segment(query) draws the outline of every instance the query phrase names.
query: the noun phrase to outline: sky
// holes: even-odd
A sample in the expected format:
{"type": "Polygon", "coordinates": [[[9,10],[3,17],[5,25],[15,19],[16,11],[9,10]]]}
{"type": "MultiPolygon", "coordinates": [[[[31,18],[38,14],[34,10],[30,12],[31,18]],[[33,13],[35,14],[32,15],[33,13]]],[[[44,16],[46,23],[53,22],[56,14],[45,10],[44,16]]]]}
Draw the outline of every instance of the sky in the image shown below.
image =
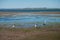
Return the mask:
{"type": "Polygon", "coordinates": [[[5,9],[18,8],[60,8],[60,0],[0,0],[0,9],[5,9]]]}

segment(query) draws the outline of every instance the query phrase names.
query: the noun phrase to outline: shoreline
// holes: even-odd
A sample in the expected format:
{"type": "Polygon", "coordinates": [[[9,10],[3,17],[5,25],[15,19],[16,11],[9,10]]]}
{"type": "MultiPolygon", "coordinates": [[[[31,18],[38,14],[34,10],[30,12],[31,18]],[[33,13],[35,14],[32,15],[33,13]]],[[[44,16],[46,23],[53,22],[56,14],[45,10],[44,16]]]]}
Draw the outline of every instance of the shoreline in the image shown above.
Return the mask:
{"type": "Polygon", "coordinates": [[[0,12],[0,16],[4,16],[11,15],[9,16],[14,15],[41,15],[52,14],[60,14],[60,12],[0,12]]]}

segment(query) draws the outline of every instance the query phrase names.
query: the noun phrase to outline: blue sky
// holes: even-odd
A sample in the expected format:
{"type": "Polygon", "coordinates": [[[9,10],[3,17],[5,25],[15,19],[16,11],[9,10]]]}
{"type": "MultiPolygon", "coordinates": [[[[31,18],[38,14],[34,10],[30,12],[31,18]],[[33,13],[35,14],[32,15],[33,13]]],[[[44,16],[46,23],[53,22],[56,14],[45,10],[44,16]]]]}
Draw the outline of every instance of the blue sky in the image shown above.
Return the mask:
{"type": "Polygon", "coordinates": [[[0,9],[3,8],[9,8],[7,9],[12,8],[45,8],[43,7],[50,8],[60,8],[60,0],[0,0],[0,9]]]}

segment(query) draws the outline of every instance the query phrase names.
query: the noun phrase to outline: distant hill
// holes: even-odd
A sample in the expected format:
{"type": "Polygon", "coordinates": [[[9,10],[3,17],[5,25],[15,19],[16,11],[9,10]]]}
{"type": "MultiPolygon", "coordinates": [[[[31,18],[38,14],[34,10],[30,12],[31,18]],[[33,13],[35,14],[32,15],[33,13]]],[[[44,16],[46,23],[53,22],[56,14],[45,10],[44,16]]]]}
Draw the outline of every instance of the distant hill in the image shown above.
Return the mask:
{"type": "Polygon", "coordinates": [[[51,11],[55,11],[53,12],[58,11],[60,12],[60,9],[54,9],[42,8],[24,8],[22,9],[0,9],[0,12],[44,12],[48,11],[46,12],[51,11]]]}

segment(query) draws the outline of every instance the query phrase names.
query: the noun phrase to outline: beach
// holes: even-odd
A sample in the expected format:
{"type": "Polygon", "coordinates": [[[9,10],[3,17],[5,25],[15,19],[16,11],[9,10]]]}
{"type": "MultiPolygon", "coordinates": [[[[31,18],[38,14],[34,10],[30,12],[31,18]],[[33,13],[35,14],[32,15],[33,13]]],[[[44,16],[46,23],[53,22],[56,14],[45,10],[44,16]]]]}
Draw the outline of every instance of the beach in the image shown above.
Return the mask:
{"type": "Polygon", "coordinates": [[[0,40],[60,40],[60,12],[0,12],[0,40]],[[44,19],[45,21],[46,19],[47,23],[45,22],[47,24],[42,24],[44,23],[44,19]],[[37,28],[35,28],[35,26],[33,25],[37,24],[37,28]],[[15,27],[13,27],[11,26],[15,25],[15,27]]]}
{"type": "Polygon", "coordinates": [[[2,16],[7,15],[5,16],[10,15],[36,15],[47,14],[60,14],[60,12],[0,12],[0,16],[2,16]]]}
{"type": "Polygon", "coordinates": [[[27,29],[23,28],[25,29],[21,28],[0,28],[0,40],[60,40],[60,27],[52,28],[48,28],[44,27],[46,28],[31,28],[27,29]]]}
{"type": "Polygon", "coordinates": [[[60,0],[0,0],[0,40],[60,40],[60,0]]]}

